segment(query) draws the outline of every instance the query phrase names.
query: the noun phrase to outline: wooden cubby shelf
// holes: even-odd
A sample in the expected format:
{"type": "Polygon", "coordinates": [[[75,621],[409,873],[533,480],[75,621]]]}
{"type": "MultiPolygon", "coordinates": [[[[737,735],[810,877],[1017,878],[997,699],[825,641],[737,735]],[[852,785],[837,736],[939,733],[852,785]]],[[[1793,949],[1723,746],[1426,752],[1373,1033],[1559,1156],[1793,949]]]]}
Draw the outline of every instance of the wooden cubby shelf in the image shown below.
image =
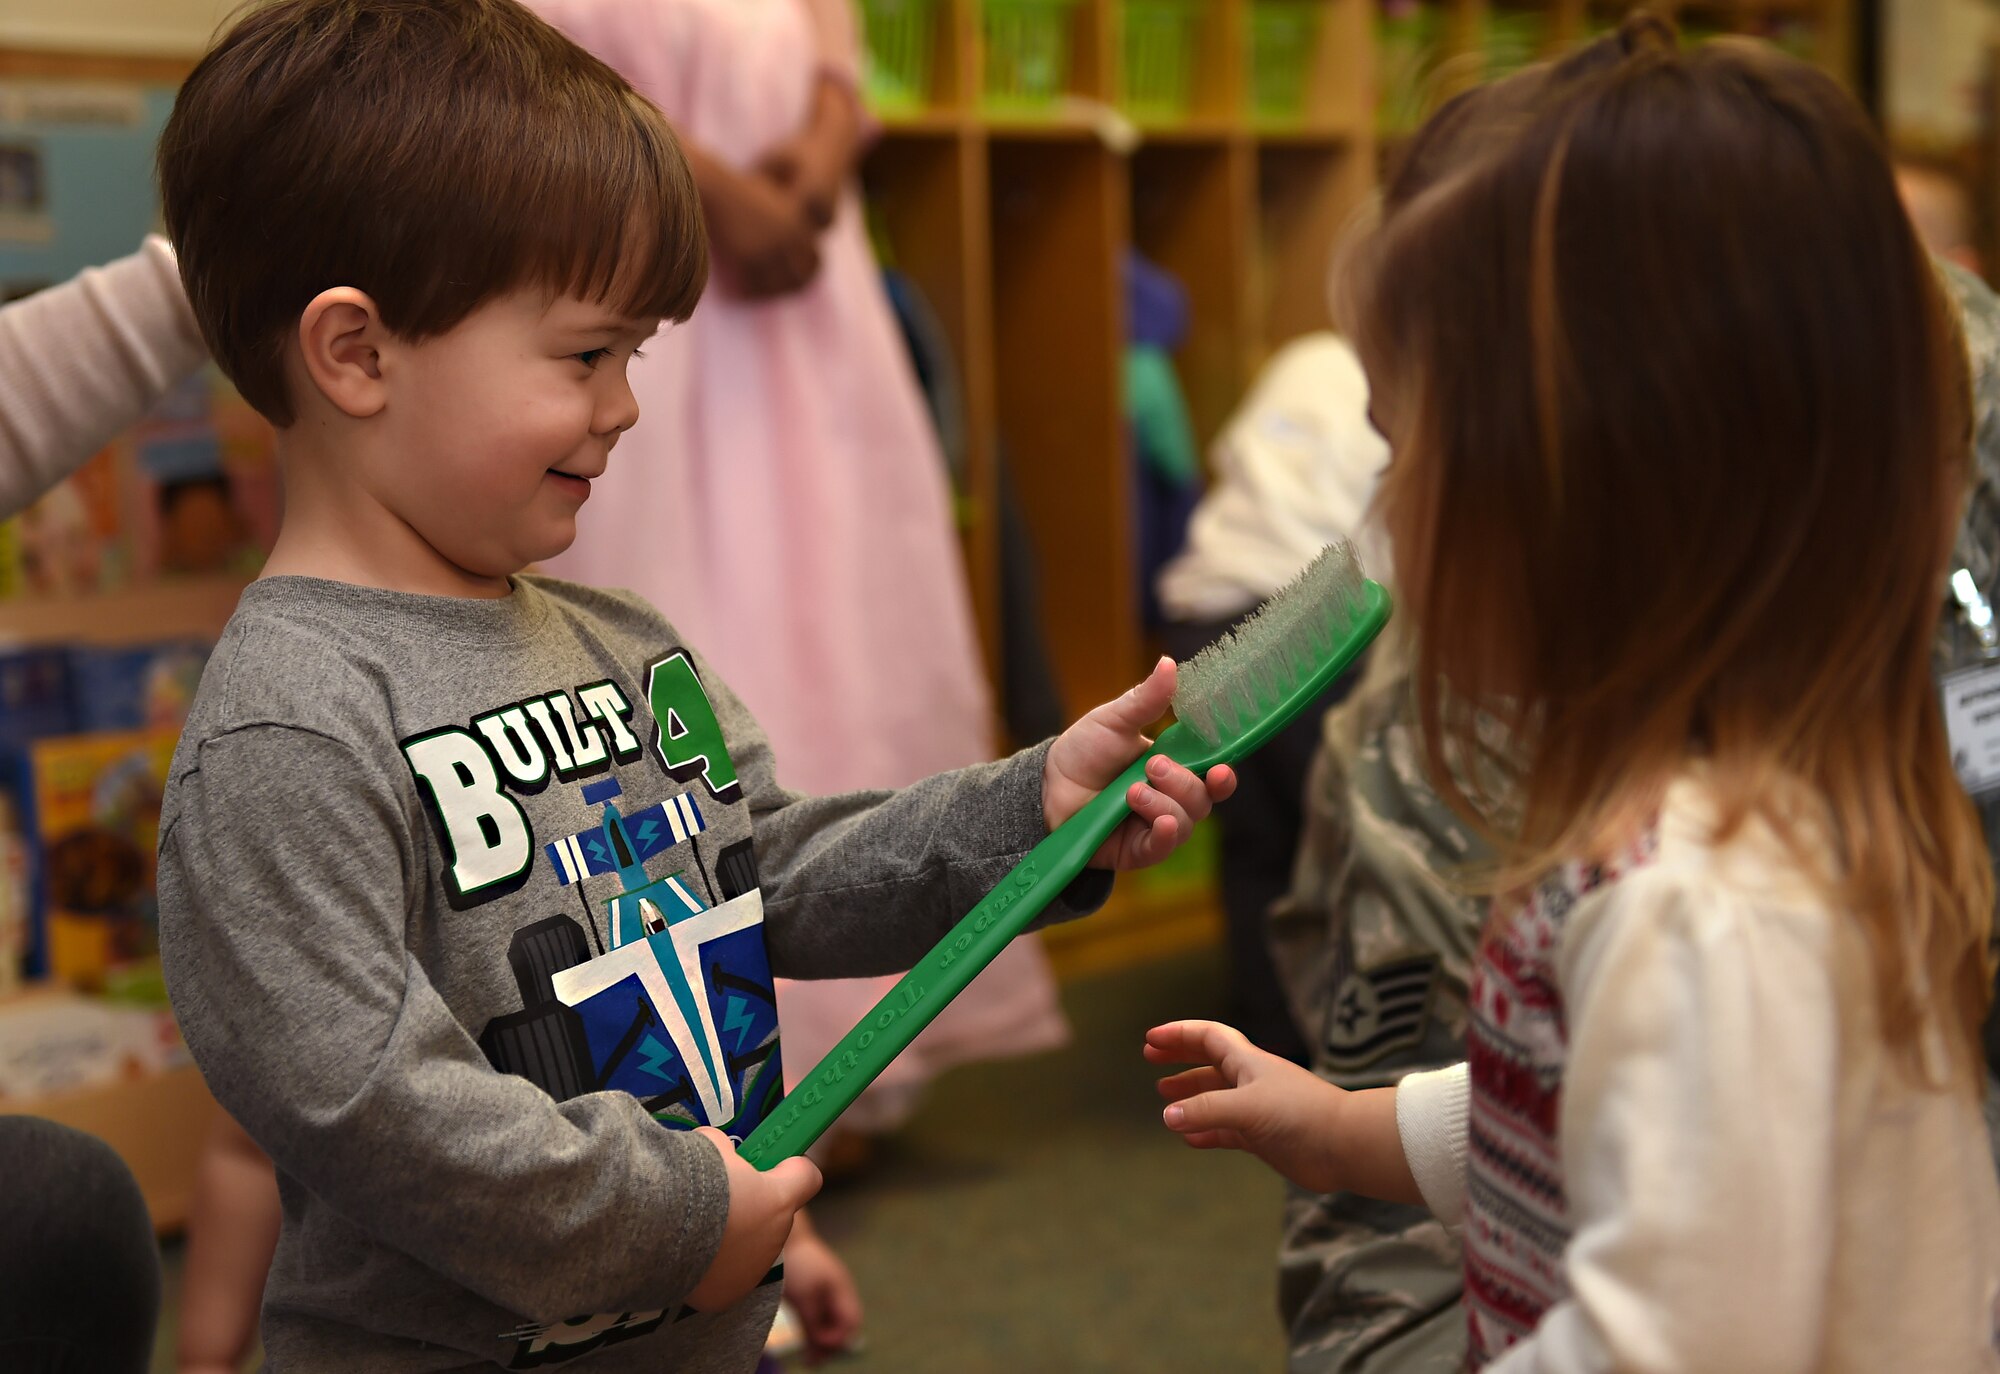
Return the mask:
{"type": "MultiPolygon", "coordinates": [[[[1271,350],[1328,323],[1328,272],[1335,245],[1377,182],[1379,0],[1200,0],[1185,7],[1186,63],[1179,102],[1138,101],[1126,49],[1129,24],[1159,16],[1161,0],[1075,0],[1036,7],[1060,26],[1061,69],[1040,71],[1048,97],[1038,105],[986,88],[1021,73],[987,49],[989,25],[1012,23],[1024,12],[1018,0],[934,0],[926,99],[914,112],[882,114],[884,132],[865,170],[896,256],[927,292],[944,294],[967,382],[970,440],[968,557],[988,656],[999,654],[994,502],[1002,453],[1036,544],[1041,620],[1066,708],[1074,714],[1128,685],[1152,651],[1140,624],[1130,464],[1119,393],[1125,337],[1120,261],[1129,244],[1174,274],[1187,289],[1192,322],[1177,364],[1199,440],[1212,439],[1271,350]],[[1282,116],[1257,94],[1256,40],[1283,11],[1310,16],[1292,29],[1296,100],[1282,116]],[[945,189],[916,186],[948,160],[952,172],[945,189]]],[[[1526,17],[1537,57],[1558,54],[1633,7],[1633,0],[1427,0],[1437,21],[1435,101],[1488,74],[1483,42],[1495,17],[1526,17]]],[[[1780,20],[1835,72],[1847,72],[1853,0],[1648,0],[1707,30],[1757,32],[1780,20]]]]}
{"type": "MultiPolygon", "coordinates": [[[[1379,0],[1297,0],[1310,10],[1294,53],[1304,72],[1290,115],[1260,113],[1253,75],[1260,0],[1200,0],[1186,11],[1193,26],[1184,100],[1178,110],[1134,101],[1124,48],[1127,23],[1146,0],[1076,0],[1063,19],[1069,59],[1041,109],[989,100],[984,5],[1005,7],[1005,0],[937,0],[928,101],[916,115],[892,114],[865,170],[896,259],[941,306],[965,372],[970,447],[967,554],[989,662],[999,682],[997,497],[1001,458],[1033,536],[1041,629],[1066,710],[1073,715],[1122,691],[1144,671],[1154,647],[1141,622],[1134,483],[1120,396],[1126,337],[1121,261],[1129,245],[1174,275],[1187,290],[1190,325],[1175,359],[1197,438],[1206,449],[1274,348],[1329,325],[1329,272],[1336,244],[1377,183],[1379,0]]],[[[1528,13],[1537,57],[1561,52],[1630,7],[1605,0],[1430,0],[1440,46],[1436,101],[1487,75],[1483,47],[1491,15],[1528,13]]],[[[1203,893],[1166,897],[1123,883],[1109,913],[1047,935],[1066,970],[1213,937],[1216,918],[1203,893]]],[[[1753,31],[1775,18],[1806,25],[1816,59],[1846,74],[1851,0],[1718,0],[1689,15],[1706,27],[1753,31]]]]}
{"type": "Polygon", "coordinates": [[[927,99],[914,110],[881,112],[882,134],[863,171],[896,263],[942,306],[965,374],[970,435],[967,554],[989,662],[998,665],[997,549],[993,513],[1002,454],[1036,548],[1040,622],[1066,709],[1074,714],[1125,689],[1146,664],[1151,646],[1140,622],[1131,467],[1121,401],[1125,330],[1122,260],[1132,246],[1175,275],[1188,291],[1191,327],[1177,362],[1199,440],[1211,440],[1272,348],[1326,322],[1324,277],[1335,234],[1373,186],[1372,0],[1306,0],[1313,13],[1295,113],[1282,120],[1252,114],[1252,0],[1210,0],[1188,7],[1184,97],[1175,109],[1132,101],[1124,48],[1128,0],[1077,0],[1058,16],[1067,59],[1040,106],[985,89],[1010,72],[987,51],[983,0],[936,0],[927,99]]]}

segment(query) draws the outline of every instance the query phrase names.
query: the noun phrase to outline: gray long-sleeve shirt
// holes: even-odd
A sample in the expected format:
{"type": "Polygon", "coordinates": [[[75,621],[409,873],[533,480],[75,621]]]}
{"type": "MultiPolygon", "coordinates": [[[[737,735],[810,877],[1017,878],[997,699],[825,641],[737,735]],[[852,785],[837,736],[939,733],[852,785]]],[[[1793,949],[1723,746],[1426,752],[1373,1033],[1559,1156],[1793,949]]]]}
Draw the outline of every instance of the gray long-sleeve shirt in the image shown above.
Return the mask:
{"type": "MultiPolygon", "coordinates": [[[[750,1370],[778,1299],[775,1282],[727,1313],[694,1315],[679,1305],[719,1248],[728,1190],[717,1151],[678,1127],[712,1123],[741,1138],[781,1088],[771,976],[846,977],[907,968],[1042,835],[1041,749],[892,792],[805,799],[779,787],[769,747],[740,703],[638,599],[529,576],[499,601],[426,597],[287,576],[252,584],[210,663],[175,761],[161,820],[160,888],[162,957],[183,1031],[214,1092],[277,1162],[286,1220],[265,1296],[264,1343],[276,1368],[404,1371],[547,1365],[588,1355],[590,1369],[750,1370]]],[[[1058,915],[1075,914],[1109,890],[1101,874],[1076,883],[1058,915]]]]}

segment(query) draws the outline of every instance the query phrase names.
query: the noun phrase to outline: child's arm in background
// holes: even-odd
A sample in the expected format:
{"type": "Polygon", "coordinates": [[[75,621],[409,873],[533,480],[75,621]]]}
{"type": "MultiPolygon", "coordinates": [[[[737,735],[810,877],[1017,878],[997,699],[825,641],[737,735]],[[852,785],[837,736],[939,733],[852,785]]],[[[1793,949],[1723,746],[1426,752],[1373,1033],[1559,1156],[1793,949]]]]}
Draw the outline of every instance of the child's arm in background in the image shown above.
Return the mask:
{"type": "Polygon", "coordinates": [[[855,8],[848,0],[802,0],[815,32],[815,50],[823,76],[845,81],[857,91],[861,73],[859,36],[854,22],[855,8]]]}
{"type": "MultiPolygon", "coordinates": [[[[767,300],[795,292],[810,284],[818,272],[817,228],[796,190],[781,186],[752,167],[735,167],[695,141],[677,121],[675,133],[695,179],[711,243],[714,284],[746,299],[767,300]]],[[[529,7],[591,53],[631,55],[627,76],[645,75],[637,84],[649,98],[660,99],[662,86],[687,88],[715,76],[699,77],[693,66],[715,56],[716,44],[699,36],[715,22],[702,17],[696,4],[631,3],[627,0],[531,0],[529,7]]],[[[683,118],[673,112],[683,101],[664,98],[670,121],[683,118]]]]}
{"type": "Polygon", "coordinates": [[[1833,1179],[1838,1064],[1842,1042],[1833,959],[1834,921],[1825,910],[1749,903],[1698,879],[1654,868],[1629,877],[1577,907],[1566,933],[1559,972],[1570,1031],[1559,1127],[1571,1235],[1564,1259],[1572,1296],[1551,1308],[1531,1336],[1486,1367],[1493,1374],[1599,1374],[1638,1368],[1686,1374],[1799,1374],[1818,1367],[1836,1207],[1833,1179]]]}
{"type": "Polygon", "coordinates": [[[703,203],[705,219],[725,286],[748,299],[772,299],[802,290],[816,278],[821,259],[816,235],[830,225],[863,145],[864,124],[858,93],[858,58],[848,0],[802,0],[810,8],[819,56],[806,121],[793,136],[765,152],[754,170],[740,170],[723,162],[689,139],[681,140],[703,203]]]}
{"type": "Polygon", "coordinates": [[[257,1333],[262,1293],[280,1228],[281,1204],[271,1161],[226,1112],[217,1111],[204,1144],[188,1228],[181,1294],[177,1357],[179,1374],[235,1374],[241,1367],[257,1333]]]}
{"type": "Polygon", "coordinates": [[[425,881],[416,801],[358,749],[317,730],[254,723],[206,738],[170,788],[161,839],[159,874],[162,958],[182,1031],[216,1097],[286,1173],[375,1238],[510,1312],[550,1323],[586,1314],[664,1308],[684,1299],[705,1310],[726,1305],[752,1289],[778,1256],[794,1213],[818,1186],[818,1171],[802,1158],[760,1175],[718,1133],[663,1130],[629,1094],[596,1091],[559,1103],[528,1080],[496,1071],[427,976],[423,955],[408,945],[412,884],[425,881]]]}
{"type": "Polygon", "coordinates": [[[797,1313],[807,1341],[807,1363],[815,1367],[830,1356],[850,1350],[859,1335],[864,1314],[859,1290],[847,1265],[819,1234],[804,1209],[796,1215],[792,1233],[784,1252],[784,1297],[797,1313]]]}
{"type": "Polygon", "coordinates": [[[1151,1029],[1143,1051],[1151,1063],[1197,1065],[1160,1081],[1159,1091],[1169,1100],[1162,1119],[1194,1149],[1232,1148],[1252,1153],[1297,1186],[1314,1193],[1350,1192],[1379,1199],[1421,1205],[1425,1203],[1398,1129],[1398,1087],[1348,1091],[1326,1082],[1303,1067],[1255,1047],[1240,1031],[1210,1021],[1181,1021],[1151,1029]]]}

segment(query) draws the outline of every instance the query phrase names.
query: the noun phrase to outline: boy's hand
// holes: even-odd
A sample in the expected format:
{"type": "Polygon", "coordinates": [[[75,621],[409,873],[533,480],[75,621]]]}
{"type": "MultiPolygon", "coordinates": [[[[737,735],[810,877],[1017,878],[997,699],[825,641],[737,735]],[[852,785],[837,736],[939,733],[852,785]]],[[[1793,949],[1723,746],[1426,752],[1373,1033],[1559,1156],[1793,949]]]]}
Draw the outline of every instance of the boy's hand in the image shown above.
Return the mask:
{"type": "MultiPolygon", "coordinates": [[[[1146,680],[1114,701],[1097,707],[1055,740],[1045,760],[1043,799],[1046,825],[1051,832],[1118,777],[1152,742],[1142,731],[1169,709],[1178,672],[1173,660],[1163,657],[1146,680]]],[[[1173,761],[1158,756],[1149,763],[1146,783],[1132,783],[1126,798],[1134,814],[1120,825],[1090,860],[1093,867],[1122,870],[1142,868],[1159,862],[1187,838],[1192,826],[1233,793],[1237,782],[1233,770],[1223,764],[1209,770],[1205,781],[1173,761]]]]}
{"type": "Polygon", "coordinates": [[[804,1212],[800,1212],[784,1254],[785,1268],[784,1296],[798,1314],[808,1342],[807,1363],[816,1366],[829,1356],[850,1349],[859,1333],[864,1313],[859,1292],[849,1268],[813,1228],[804,1212]]]}
{"type": "Polygon", "coordinates": [[[687,1305],[703,1312],[720,1311],[737,1303],[754,1291],[777,1261],[791,1231],[796,1213],[821,1188],[820,1170],[803,1156],[786,1160],[763,1172],[741,1158],[727,1135],[705,1126],[694,1133],[710,1142],[722,1154],[730,1186],[729,1210],[721,1247],[701,1281],[687,1296],[687,1305]]]}
{"type": "Polygon", "coordinates": [[[1145,1059],[1156,1065],[1195,1063],[1200,1066],[1162,1079],[1157,1088],[1169,1103],[1162,1118],[1189,1146],[1200,1149],[1229,1148],[1249,1152],[1304,1189],[1320,1194],[1350,1189],[1351,1183],[1339,1166],[1344,1107],[1350,1095],[1296,1064],[1255,1047],[1239,1030],[1210,1021],[1181,1021],[1149,1029],[1144,1048],[1145,1059]]]}

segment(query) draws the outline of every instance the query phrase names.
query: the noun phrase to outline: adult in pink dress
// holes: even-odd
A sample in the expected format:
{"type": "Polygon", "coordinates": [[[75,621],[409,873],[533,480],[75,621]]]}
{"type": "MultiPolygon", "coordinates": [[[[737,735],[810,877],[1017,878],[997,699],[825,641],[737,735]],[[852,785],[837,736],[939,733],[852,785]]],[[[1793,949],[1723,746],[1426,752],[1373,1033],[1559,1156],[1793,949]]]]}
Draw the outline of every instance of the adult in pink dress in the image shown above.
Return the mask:
{"type": "MultiPolygon", "coordinates": [[[[851,174],[861,146],[856,37],[848,0],[528,0],[545,17],[617,70],[666,113],[687,147],[703,195],[717,269],[692,322],[658,336],[630,368],[643,419],[621,442],[598,496],[582,510],[577,543],[550,568],[576,580],[636,589],[703,650],[768,731],[786,785],[814,793],[897,786],[990,756],[992,717],[938,443],[872,256],[851,174]]],[[[1025,938],[998,959],[850,1110],[843,1124],[864,1134],[897,1125],[923,1082],[948,1063],[1054,1047],[1067,1033],[1040,945],[1025,938]]],[[[802,1077],[894,980],[778,984],[788,1077],[802,1077]]]]}

